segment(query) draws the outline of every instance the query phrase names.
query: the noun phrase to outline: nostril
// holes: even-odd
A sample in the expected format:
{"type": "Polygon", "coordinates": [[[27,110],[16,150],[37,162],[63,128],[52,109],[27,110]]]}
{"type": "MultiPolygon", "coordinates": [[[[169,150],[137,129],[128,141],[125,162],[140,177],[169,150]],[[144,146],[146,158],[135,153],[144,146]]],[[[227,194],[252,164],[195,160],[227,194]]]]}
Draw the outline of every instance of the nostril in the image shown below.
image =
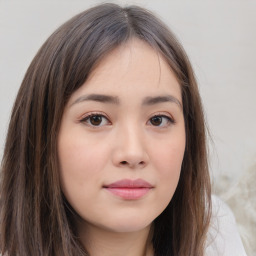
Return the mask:
{"type": "Polygon", "coordinates": [[[143,161],[141,161],[137,163],[131,163],[127,161],[122,161],[121,160],[120,165],[126,166],[127,165],[132,166],[136,166],[137,165],[141,166],[145,165],[145,162],[143,161]]]}

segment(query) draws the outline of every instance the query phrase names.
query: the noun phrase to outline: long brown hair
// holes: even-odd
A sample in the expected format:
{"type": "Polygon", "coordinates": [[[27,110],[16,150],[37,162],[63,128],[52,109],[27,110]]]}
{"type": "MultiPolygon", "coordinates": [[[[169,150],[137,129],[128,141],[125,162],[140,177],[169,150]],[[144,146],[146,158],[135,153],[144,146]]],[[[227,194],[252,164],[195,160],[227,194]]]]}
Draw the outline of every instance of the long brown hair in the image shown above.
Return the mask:
{"type": "Polygon", "coordinates": [[[62,194],[59,181],[57,150],[57,137],[64,108],[71,94],[83,84],[92,70],[103,57],[116,47],[135,37],[145,41],[166,59],[177,78],[182,89],[183,111],[186,130],[186,146],[179,183],[173,198],[167,207],[154,222],[154,232],[152,240],[155,256],[203,256],[206,237],[210,216],[210,180],[208,171],[206,141],[204,117],[197,85],[190,63],[183,49],[172,33],[161,21],[148,11],[142,8],[134,6],[123,8],[114,4],[102,4],[81,13],[71,19],[54,32],[43,45],[29,66],[17,96],[12,112],[1,168],[0,209],[0,253],[7,256],[44,256],[54,255],[71,256],[88,255],[77,237],[76,230],[72,220],[72,210],[62,194]]]}

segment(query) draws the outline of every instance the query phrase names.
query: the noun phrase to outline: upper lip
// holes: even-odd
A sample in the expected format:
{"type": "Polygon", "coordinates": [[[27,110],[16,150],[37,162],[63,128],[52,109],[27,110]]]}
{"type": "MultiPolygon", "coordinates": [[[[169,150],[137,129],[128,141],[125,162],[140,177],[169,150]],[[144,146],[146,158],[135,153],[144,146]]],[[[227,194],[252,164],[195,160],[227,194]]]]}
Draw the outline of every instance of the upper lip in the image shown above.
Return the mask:
{"type": "Polygon", "coordinates": [[[153,188],[153,185],[146,181],[142,179],[130,180],[132,179],[122,179],[107,185],[105,185],[102,187],[109,188],[153,188]]]}

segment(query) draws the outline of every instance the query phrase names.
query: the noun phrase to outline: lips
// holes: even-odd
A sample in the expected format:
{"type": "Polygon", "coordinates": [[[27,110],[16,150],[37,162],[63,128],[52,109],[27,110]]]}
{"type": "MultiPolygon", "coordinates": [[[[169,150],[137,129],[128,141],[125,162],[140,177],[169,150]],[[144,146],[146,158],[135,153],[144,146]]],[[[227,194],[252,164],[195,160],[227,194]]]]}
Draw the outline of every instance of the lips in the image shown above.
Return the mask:
{"type": "Polygon", "coordinates": [[[103,188],[114,195],[127,200],[136,200],[141,198],[147,194],[152,188],[153,190],[153,185],[149,183],[142,179],[131,180],[127,179],[123,179],[107,185],[104,185],[103,188]]]}

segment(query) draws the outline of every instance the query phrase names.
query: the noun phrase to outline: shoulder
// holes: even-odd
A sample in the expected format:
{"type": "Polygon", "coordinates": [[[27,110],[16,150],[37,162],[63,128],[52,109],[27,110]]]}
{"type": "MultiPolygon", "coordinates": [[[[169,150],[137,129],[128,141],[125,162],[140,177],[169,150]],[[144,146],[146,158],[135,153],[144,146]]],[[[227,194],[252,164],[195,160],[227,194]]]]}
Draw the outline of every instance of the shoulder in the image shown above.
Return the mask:
{"type": "Polygon", "coordinates": [[[211,221],[210,228],[208,232],[207,241],[206,256],[215,256],[219,255],[226,256],[246,256],[246,254],[240,237],[237,228],[235,218],[232,212],[226,203],[224,203],[221,199],[216,196],[212,196],[212,216],[211,221]]]}

